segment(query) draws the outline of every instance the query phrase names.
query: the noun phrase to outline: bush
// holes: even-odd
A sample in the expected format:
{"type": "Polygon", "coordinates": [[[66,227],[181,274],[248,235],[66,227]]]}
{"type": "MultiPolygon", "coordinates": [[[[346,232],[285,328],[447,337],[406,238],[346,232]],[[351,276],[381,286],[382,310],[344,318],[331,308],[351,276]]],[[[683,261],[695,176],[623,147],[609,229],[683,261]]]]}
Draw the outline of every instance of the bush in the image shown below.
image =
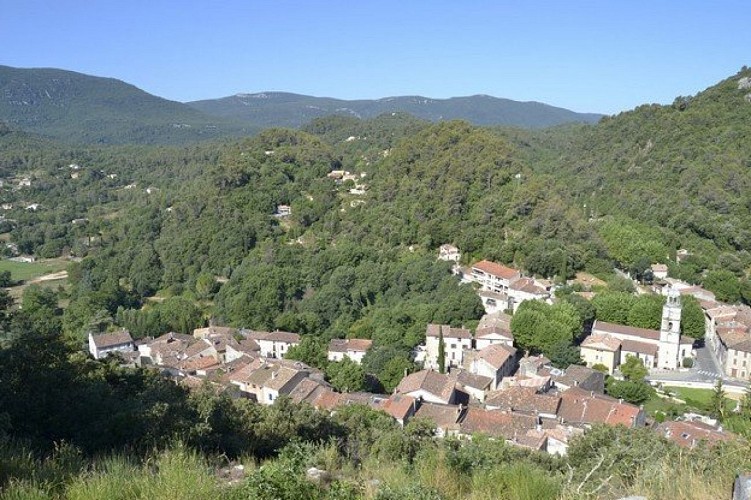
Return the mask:
{"type": "Polygon", "coordinates": [[[694,362],[693,358],[687,357],[682,360],[682,364],[683,368],[692,368],[694,363],[694,362]]]}

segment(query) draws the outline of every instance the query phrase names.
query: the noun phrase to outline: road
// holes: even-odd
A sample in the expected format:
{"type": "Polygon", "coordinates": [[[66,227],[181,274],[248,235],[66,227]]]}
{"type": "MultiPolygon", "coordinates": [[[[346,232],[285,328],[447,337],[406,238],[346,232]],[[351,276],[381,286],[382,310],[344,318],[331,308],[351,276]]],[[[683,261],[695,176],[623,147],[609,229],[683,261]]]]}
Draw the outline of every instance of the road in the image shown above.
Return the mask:
{"type": "Polygon", "coordinates": [[[678,371],[660,370],[651,370],[647,380],[652,381],[661,382],[667,385],[672,381],[681,382],[701,382],[714,384],[718,378],[722,377],[725,386],[749,387],[748,381],[723,376],[719,363],[715,357],[713,352],[707,347],[695,348],[696,354],[694,361],[694,365],[691,369],[678,371]]]}

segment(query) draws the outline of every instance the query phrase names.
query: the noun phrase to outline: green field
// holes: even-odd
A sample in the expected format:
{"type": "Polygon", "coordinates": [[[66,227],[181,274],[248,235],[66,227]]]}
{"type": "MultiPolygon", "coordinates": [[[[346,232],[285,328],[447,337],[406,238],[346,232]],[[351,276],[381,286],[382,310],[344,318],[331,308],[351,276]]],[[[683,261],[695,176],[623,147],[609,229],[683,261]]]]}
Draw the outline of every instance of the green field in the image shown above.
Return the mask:
{"type": "MultiPolygon", "coordinates": [[[[685,404],[673,401],[655,396],[643,405],[648,414],[653,415],[658,411],[665,413],[677,412],[680,413],[687,411],[697,411],[700,413],[706,413],[713,394],[713,389],[684,388],[668,386],[664,388],[675,398],[685,401],[685,404]]],[[[725,407],[727,411],[733,410],[736,405],[736,401],[727,397],[725,399],[725,407]]]]}
{"type": "Polygon", "coordinates": [[[26,281],[51,273],[62,271],[67,269],[68,261],[62,258],[37,261],[38,262],[30,263],[15,262],[7,260],[0,260],[0,272],[8,270],[11,272],[11,279],[18,281],[26,281]]]}

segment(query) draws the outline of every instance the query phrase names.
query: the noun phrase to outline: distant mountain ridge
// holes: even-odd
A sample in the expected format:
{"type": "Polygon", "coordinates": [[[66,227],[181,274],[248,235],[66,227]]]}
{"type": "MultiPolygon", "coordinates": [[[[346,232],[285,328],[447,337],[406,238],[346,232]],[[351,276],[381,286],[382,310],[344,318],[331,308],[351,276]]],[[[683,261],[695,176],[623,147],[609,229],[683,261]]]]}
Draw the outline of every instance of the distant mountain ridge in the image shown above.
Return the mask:
{"type": "Polygon", "coordinates": [[[214,117],[210,117],[184,104],[154,96],[120,80],[93,76],[53,68],[25,69],[0,66],[0,120],[15,128],[62,140],[87,143],[180,143],[246,133],[254,130],[214,117]]]}
{"type": "Polygon", "coordinates": [[[0,119],[13,129],[31,132],[49,138],[80,143],[125,144],[176,144],[227,137],[250,135],[269,127],[300,127],[317,118],[333,114],[369,119],[387,113],[408,113],[420,119],[431,121],[462,119],[477,125],[501,125],[528,128],[539,128],[573,122],[594,123],[603,115],[580,113],[536,102],[520,102],[483,95],[437,99],[415,96],[388,97],[375,100],[349,100],[315,97],[283,92],[267,92],[243,94],[217,99],[180,103],[155,96],[123,81],[52,68],[16,68],[0,65],[0,119]]]}
{"type": "Polygon", "coordinates": [[[331,114],[349,115],[365,119],[392,112],[405,112],[425,120],[433,121],[463,119],[477,125],[502,125],[529,128],[540,128],[567,123],[596,123],[603,115],[591,113],[578,113],[566,109],[537,102],[523,102],[483,95],[437,99],[420,96],[399,96],[370,100],[347,100],[325,97],[316,97],[284,92],[261,92],[257,93],[243,93],[223,98],[188,102],[191,107],[209,115],[235,120],[261,127],[279,126],[299,127],[316,118],[331,114]]]}

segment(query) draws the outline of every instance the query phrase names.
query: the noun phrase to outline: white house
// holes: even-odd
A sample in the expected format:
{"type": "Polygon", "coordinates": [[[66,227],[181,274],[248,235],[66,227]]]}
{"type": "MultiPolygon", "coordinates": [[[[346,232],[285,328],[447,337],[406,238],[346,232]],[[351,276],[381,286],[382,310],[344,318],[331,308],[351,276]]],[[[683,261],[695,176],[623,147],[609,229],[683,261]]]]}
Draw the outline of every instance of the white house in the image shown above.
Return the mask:
{"type": "Polygon", "coordinates": [[[495,390],[500,384],[503,377],[509,376],[515,371],[517,364],[516,354],[517,350],[513,347],[503,344],[492,344],[478,351],[465,351],[464,356],[464,369],[473,374],[491,378],[490,389],[495,390]]]}
{"type": "Polygon", "coordinates": [[[472,336],[469,330],[462,328],[453,328],[447,325],[428,324],[426,334],[426,355],[424,363],[425,368],[439,369],[439,347],[442,337],[444,345],[445,359],[445,368],[462,366],[463,352],[472,348],[472,336]]]}
{"type": "Polygon", "coordinates": [[[267,334],[256,340],[260,348],[261,356],[271,358],[283,358],[289,348],[300,344],[300,336],[295,333],[276,331],[267,334]]]}
{"type": "Polygon", "coordinates": [[[510,326],[511,316],[500,311],[490,314],[485,314],[481,319],[474,334],[475,344],[475,349],[480,350],[490,345],[499,344],[503,344],[512,347],[514,338],[510,326]]]}
{"type": "Polygon", "coordinates": [[[329,344],[327,358],[330,361],[341,361],[346,357],[359,364],[361,364],[365,355],[372,345],[372,340],[364,339],[332,339],[329,344]]]}
{"type": "Polygon", "coordinates": [[[483,260],[472,265],[470,278],[481,285],[482,289],[499,293],[507,293],[512,282],[520,278],[521,274],[518,270],[499,264],[485,260],[483,260]]]}
{"type": "Polygon", "coordinates": [[[461,254],[459,250],[456,246],[449,244],[443,244],[439,249],[439,259],[445,261],[457,262],[460,260],[461,254]]]}
{"type": "Polygon", "coordinates": [[[456,377],[448,374],[441,374],[432,370],[423,370],[404,377],[395,389],[394,394],[405,394],[429,402],[445,404],[456,404],[459,399],[468,399],[468,394],[458,390],[456,377]]]}
{"type": "Polygon", "coordinates": [[[131,352],[135,350],[135,344],[129,332],[123,329],[119,331],[97,335],[89,334],[88,342],[89,346],[89,351],[95,359],[101,359],[113,352],[131,352]]]}

